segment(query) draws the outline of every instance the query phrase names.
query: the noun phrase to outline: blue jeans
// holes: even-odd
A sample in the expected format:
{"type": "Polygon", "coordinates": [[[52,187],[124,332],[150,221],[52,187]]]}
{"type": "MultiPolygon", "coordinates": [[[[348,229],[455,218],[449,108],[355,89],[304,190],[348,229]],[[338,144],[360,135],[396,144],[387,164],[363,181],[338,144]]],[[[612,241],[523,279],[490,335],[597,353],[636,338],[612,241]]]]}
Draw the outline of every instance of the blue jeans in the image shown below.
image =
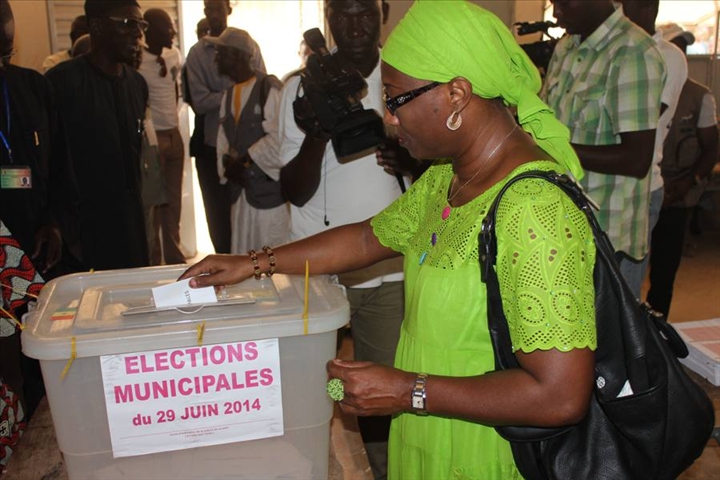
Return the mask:
{"type": "MultiPolygon", "coordinates": [[[[640,299],[642,284],[645,277],[649,260],[649,254],[646,254],[641,260],[637,261],[623,255],[619,263],[621,271],[636,297],[640,299]]],[[[650,193],[648,236],[648,245],[651,245],[652,232],[658,220],[663,201],[664,191],[662,187],[650,193]]]]}

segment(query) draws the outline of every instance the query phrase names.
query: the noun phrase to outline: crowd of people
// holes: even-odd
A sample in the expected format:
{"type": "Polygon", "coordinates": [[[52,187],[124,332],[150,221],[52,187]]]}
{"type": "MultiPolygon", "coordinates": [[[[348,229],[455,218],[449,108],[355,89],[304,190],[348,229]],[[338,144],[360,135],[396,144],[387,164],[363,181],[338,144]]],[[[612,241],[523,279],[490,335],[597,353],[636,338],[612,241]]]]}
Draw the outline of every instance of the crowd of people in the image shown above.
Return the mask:
{"type": "MultiPolygon", "coordinates": [[[[306,85],[299,71],[280,80],[266,70],[260,46],[247,31],[229,26],[230,0],[204,0],[204,18],[197,24],[197,42],[184,58],[173,42],[177,33],[171,17],[162,9],[141,10],[138,0],[85,0],[85,13],[71,24],[72,48],[47,57],[44,74],[10,64],[15,26],[8,0],[0,0],[2,32],[1,164],[0,219],[47,280],[74,271],[185,263],[179,234],[185,149],[194,159],[214,253],[183,273],[193,286],[226,285],[271,272],[302,274],[308,259],[315,274],[338,274],[350,304],[354,361],[330,361],[327,373],[345,384],[340,408],[356,416],[375,478],[518,478],[509,444],[493,430],[496,425],[562,426],[575,424],[585,415],[593,385],[593,351],[596,347],[593,273],[595,249],[587,219],[556,186],[526,179],[509,189],[498,212],[498,278],[519,368],[495,373],[487,320],[485,289],[479,274],[477,238],[485,212],[507,180],[529,170],[570,173],[599,206],[598,219],[614,245],[623,275],[637,296],[650,264],[650,303],[667,315],[687,220],[719,157],[715,101],[708,89],[689,78],[684,51],[695,39],[675,25],[655,29],[659,0],[553,0],[553,13],[567,34],[558,42],[544,79],[498,17],[470,2],[416,1],[382,46],[380,35],[391,5],[384,0],[324,0],[325,18],[335,45],[332,58],[346,71],[360,74],[367,86],[356,99],[365,110],[378,112],[391,135],[381,144],[346,157],[337,152],[334,135],[316,117],[300,119],[296,105],[306,85]],[[178,111],[183,101],[196,113],[194,131],[187,147],[180,136],[178,111]]],[[[0,373],[18,393],[40,377],[25,365],[16,347],[12,358],[1,357],[0,373]]],[[[23,396],[30,414],[43,393],[23,396]]],[[[19,345],[19,331],[0,339],[0,345],[19,345]]]]}

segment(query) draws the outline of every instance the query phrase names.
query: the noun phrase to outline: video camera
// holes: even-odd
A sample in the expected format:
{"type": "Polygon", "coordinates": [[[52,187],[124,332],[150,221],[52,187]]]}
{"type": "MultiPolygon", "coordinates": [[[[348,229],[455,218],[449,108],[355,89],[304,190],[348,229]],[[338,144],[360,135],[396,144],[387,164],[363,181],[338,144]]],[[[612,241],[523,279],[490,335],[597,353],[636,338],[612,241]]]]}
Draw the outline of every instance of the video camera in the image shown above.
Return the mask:
{"type": "Polygon", "coordinates": [[[303,36],[306,43],[313,53],[307,60],[306,66],[300,73],[304,96],[297,96],[293,103],[293,107],[296,123],[307,133],[319,133],[318,129],[330,135],[334,150],[338,158],[349,156],[380,145],[385,139],[385,131],[382,119],[375,110],[364,110],[361,99],[368,85],[359,72],[345,67],[328,51],[325,40],[319,29],[315,28],[305,32],[303,36]]]}
{"type": "Polygon", "coordinates": [[[519,22],[514,24],[517,28],[517,34],[521,36],[541,32],[551,38],[547,40],[520,45],[531,60],[536,65],[543,75],[545,74],[557,43],[559,39],[552,37],[548,32],[549,28],[557,27],[557,24],[549,21],[544,21],[540,22],[519,22]]]}

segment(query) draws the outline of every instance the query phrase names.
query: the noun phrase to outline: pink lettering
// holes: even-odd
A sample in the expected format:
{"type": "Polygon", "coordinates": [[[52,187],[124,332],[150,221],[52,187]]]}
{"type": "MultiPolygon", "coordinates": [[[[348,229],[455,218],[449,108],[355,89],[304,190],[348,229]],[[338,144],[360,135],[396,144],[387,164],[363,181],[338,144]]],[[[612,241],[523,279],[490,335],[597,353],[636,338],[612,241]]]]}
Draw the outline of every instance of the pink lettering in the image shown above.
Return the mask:
{"type": "Polygon", "coordinates": [[[237,344],[227,346],[228,362],[231,363],[235,361],[243,361],[242,349],[243,345],[241,342],[237,344]]]}
{"type": "Polygon", "coordinates": [[[179,369],[177,370],[184,368],[185,364],[185,363],[182,359],[183,355],[184,357],[184,352],[180,350],[176,350],[171,353],[170,357],[170,361],[171,365],[174,369],[179,369]],[[177,358],[180,357],[180,359],[177,358]]]}
{"type": "Polygon", "coordinates": [[[191,359],[190,360],[192,368],[197,366],[197,355],[200,351],[200,348],[196,347],[194,347],[186,349],[185,353],[189,355],[190,355],[191,359]]]}
{"type": "Polygon", "coordinates": [[[211,387],[215,384],[216,380],[214,376],[212,375],[204,375],[202,378],[203,385],[203,389],[202,392],[206,393],[210,391],[211,387]]]}
{"type": "Polygon", "coordinates": [[[228,380],[226,375],[224,374],[219,374],[218,377],[217,385],[216,390],[217,392],[225,390],[230,390],[231,388],[228,380]]]}
{"type": "Polygon", "coordinates": [[[237,372],[232,372],[231,376],[232,382],[232,388],[235,389],[241,389],[245,388],[244,384],[240,383],[238,380],[238,376],[237,372]]]}
{"type": "Polygon", "coordinates": [[[257,387],[259,384],[257,380],[258,373],[257,370],[246,370],[245,373],[245,383],[246,387],[250,388],[257,387]]]}
{"type": "Polygon", "coordinates": [[[125,357],[125,363],[126,373],[129,374],[135,374],[140,372],[137,365],[138,360],[138,356],[132,356],[128,357],[125,357]]]}
{"type": "Polygon", "coordinates": [[[168,352],[160,352],[155,354],[155,367],[157,371],[164,371],[169,370],[168,361],[168,352]]]}
{"type": "Polygon", "coordinates": [[[217,365],[225,362],[226,353],[223,347],[219,346],[214,346],[210,351],[210,358],[213,364],[217,365]]]}
{"type": "Polygon", "coordinates": [[[140,367],[142,372],[145,373],[151,372],[155,371],[155,370],[152,365],[148,365],[147,362],[147,357],[143,355],[143,356],[140,357],[140,367]]]}
{"type": "Polygon", "coordinates": [[[114,388],[115,400],[116,404],[119,403],[123,403],[132,402],[133,400],[132,385],[125,385],[121,387],[116,385],[114,388]]]}
{"type": "Polygon", "coordinates": [[[147,382],[142,384],[134,384],[134,390],[136,399],[140,401],[145,401],[149,399],[151,395],[151,391],[150,386],[147,382]]]}
{"type": "Polygon", "coordinates": [[[272,369],[268,368],[263,368],[260,372],[260,378],[261,376],[260,384],[263,386],[267,386],[272,384],[274,380],[272,373],[272,369]]]}
{"type": "Polygon", "coordinates": [[[245,359],[248,360],[253,360],[257,359],[258,355],[257,345],[256,342],[248,342],[244,344],[245,350],[245,359]]]}
{"type": "Polygon", "coordinates": [[[179,379],[177,383],[178,383],[177,388],[181,395],[188,396],[186,395],[190,395],[194,392],[190,386],[186,387],[186,385],[193,382],[190,378],[182,378],[180,379],[179,379]]]}

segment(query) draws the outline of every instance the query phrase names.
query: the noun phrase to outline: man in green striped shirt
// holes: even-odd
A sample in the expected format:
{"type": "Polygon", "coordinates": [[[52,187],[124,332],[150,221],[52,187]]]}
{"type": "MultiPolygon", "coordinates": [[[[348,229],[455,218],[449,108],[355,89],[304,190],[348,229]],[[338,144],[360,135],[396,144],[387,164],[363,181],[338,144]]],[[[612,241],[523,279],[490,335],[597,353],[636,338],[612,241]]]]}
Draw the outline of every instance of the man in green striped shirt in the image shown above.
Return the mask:
{"type": "Polygon", "coordinates": [[[554,15],[568,34],[558,43],[549,66],[543,89],[543,97],[571,132],[571,141],[587,173],[582,183],[587,193],[601,207],[597,218],[621,257],[620,266],[628,282],[639,298],[643,270],[640,262],[648,252],[648,227],[650,184],[649,172],[653,156],[655,131],[660,113],[661,94],[665,79],[665,67],[660,53],[651,37],[625,17],[621,7],[615,8],[610,0],[553,0],[554,15]]]}

